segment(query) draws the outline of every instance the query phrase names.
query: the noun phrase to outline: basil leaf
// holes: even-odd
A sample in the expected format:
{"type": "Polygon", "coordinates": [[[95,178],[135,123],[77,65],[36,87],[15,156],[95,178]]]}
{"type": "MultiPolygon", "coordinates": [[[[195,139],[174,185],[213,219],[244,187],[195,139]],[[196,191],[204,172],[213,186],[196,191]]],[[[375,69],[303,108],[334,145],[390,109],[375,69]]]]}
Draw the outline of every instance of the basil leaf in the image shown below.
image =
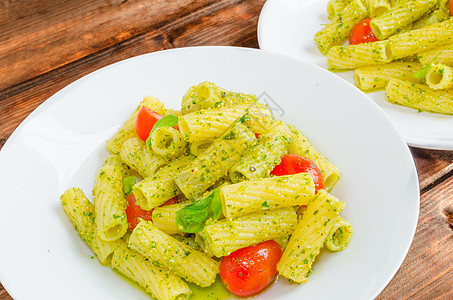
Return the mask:
{"type": "Polygon", "coordinates": [[[196,233],[202,231],[205,225],[206,221],[208,217],[208,209],[199,210],[189,209],[184,210],[187,206],[176,213],[176,219],[178,227],[181,231],[189,233],[196,233]]]}
{"type": "Polygon", "coordinates": [[[211,194],[212,199],[211,200],[211,206],[212,218],[213,220],[217,220],[219,218],[222,211],[222,205],[220,199],[220,191],[221,190],[217,189],[211,194]]]}
{"type": "Polygon", "coordinates": [[[428,72],[434,64],[434,63],[439,55],[442,53],[440,52],[435,56],[431,62],[419,71],[413,74],[413,78],[414,77],[418,79],[426,78],[426,76],[428,72]]]}
{"type": "Polygon", "coordinates": [[[136,183],[136,178],[134,176],[130,176],[123,179],[123,190],[126,195],[129,195],[132,190],[132,188],[136,183]]]}
{"type": "Polygon", "coordinates": [[[413,77],[420,79],[425,78],[430,68],[431,68],[431,64],[430,64],[426,66],[417,72],[413,74],[413,77]]]}
{"type": "Polygon", "coordinates": [[[204,198],[198,200],[188,205],[180,210],[176,214],[176,220],[179,230],[188,233],[196,233],[202,231],[205,226],[207,220],[210,218],[215,220],[219,218],[221,211],[220,193],[218,189],[216,189],[208,196],[204,198]]]}
{"type": "Polygon", "coordinates": [[[243,115],[239,120],[240,123],[244,124],[246,122],[251,120],[251,118],[249,114],[250,113],[247,113],[243,115]]]}
{"type": "Polygon", "coordinates": [[[146,141],[146,145],[149,147],[151,147],[151,136],[152,134],[157,128],[162,127],[168,126],[171,127],[175,126],[178,122],[178,117],[170,114],[170,115],[165,116],[157,121],[152,128],[148,137],[146,141]]]}

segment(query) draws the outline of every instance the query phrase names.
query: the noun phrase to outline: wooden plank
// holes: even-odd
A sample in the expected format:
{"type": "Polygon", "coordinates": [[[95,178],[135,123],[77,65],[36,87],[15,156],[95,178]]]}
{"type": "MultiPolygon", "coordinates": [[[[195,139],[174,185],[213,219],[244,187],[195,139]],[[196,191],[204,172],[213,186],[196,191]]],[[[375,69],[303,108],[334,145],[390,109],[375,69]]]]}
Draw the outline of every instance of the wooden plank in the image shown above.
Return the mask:
{"type": "Polygon", "coordinates": [[[39,5],[39,1],[31,1],[35,5],[30,5],[26,2],[17,2],[17,6],[7,5],[0,10],[0,15],[6,16],[1,23],[0,50],[0,90],[4,89],[91,54],[126,40],[151,29],[157,29],[168,22],[189,15],[195,15],[198,10],[210,5],[215,11],[216,2],[225,5],[235,1],[219,0],[187,0],[169,1],[165,0],[105,1],[95,1],[91,3],[87,0],[81,1],[63,1],[61,6],[59,1],[48,0],[39,5]]]}
{"type": "Polygon", "coordinates": [[[7,292],[4,288],[2,284],[0,282],[0,300],[13,300],[12,298],[7,292]]]}
{"type": "Polygon", "coordinates": [[[453,186],[453,176],[451,176],[444,181],[425,193],[421,196],[420,217],[414,239],[407,256],[398,272],[378,298],[379,299],[405,299],[409,298],[418,299],[453,299],[453,186]]]}
{"type": "Polygon", "coordinates": [[[453,151],[447,151],[431,150],[415,148],[410,147],[410,149],[415,161],[418,173],[420,185],[420,189],[423,191],[446,175],[453,171],[453,151]]]}

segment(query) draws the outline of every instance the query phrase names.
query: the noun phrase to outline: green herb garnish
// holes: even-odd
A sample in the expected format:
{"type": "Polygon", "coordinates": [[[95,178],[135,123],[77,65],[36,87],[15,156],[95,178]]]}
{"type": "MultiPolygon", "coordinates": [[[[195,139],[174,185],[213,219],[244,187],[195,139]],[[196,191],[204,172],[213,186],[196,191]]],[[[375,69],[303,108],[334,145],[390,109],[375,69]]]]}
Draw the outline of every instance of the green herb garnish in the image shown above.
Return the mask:
{"type": "Polygon", "coordinates": [[[240,123],[244,124],[246,122],[251,120],[251,118],[249,114],[247,113],[243,115],[239,120],[240,123]]]}
{"type": "Polygon", "coordinates": [[[426,78],[426,76],[429,70],[433,67],[434,63],[437,58],[441,53],[438,53],[428,65],[427,65],[419,71],[413,74],[413,77],[420,79],[426,78]]]}
{"type": "Polygon", "coordinates": [[[126,195],[129,195],[132,190],[132,188],[136,183],[136,178],[134,176],[130,176],[123,179],[123,190],[126,195]]]}
{"type": "Polygon", "coordinates": [[[179,229],[184,232],[189,233],[196,233],[202,231],[208,219],[217,220],[220,216],[222,209],[220,198],[220,193],[219,189],[216,189],[208,196],[204,198],[200,199],[185,207],[180,210],[176,213],[176,221],[179,229]]]}

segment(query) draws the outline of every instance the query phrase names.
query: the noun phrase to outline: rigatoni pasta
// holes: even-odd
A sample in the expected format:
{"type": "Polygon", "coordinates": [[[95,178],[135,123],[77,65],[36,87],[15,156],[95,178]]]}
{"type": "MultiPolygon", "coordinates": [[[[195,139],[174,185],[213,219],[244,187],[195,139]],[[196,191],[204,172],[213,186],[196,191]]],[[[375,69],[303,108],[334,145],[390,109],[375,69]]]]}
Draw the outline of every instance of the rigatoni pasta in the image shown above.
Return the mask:
{"type": "Polygon", "coordinates": [[[340,178],[340,170],[336,166],[320,153],[316,150],[305,135],[298,129],[295,126],[289,125],[293,135],[293,139],[291,145],[290,143],[289,152],[291,154],[296,154],[307,158],[314,162],[320,169],[324,178],[325,188],[327,191],[331,191],[340,178]]]}
{"type": "Polygon", "coordinates": [[[184,155],[173,161],[153,175],[148,177],[134,185],[132,190],[135,196],[136,202],[142,209],[147,210],[157,207],[173,197],[177,196],[180,192],[175,181],[175,177],[194,160],[194,156],[190,155],[184,155]]]}
{"type": "Polygon", "coordinates": [[[131,249],[130,250],[124,242],[114,252],[112,260],[112,268],[139,284],[142,287],[155,298],[160,300],[189,299],[191,294],[191,291],[187,284],[179,277],[172,272],[163,268],[158,267],[151,263],[146,257],[131,249]]]}
{"type": "Polygon", "coordinates": [[[393,78],[417,83],[422,83],[422,78],[413,77],[414,74],[422,69],[421,64],[408,62],[393,62],[388,64],[357,68],[354,71],[354,79],[357,87],[364,91],[368,91],[385,88],[390,80],[393,78]]]}
{"type": "Polygon", "coordinates": [[[124,141],[120,149],[120,155],[122,160],[131,168],[135,170],[143,177],[147,177],[152,175],[161,167],[167,164],[168,162],[160,156],[156,154],[153,150],[148,148],[145,143],[137,137],[124,141]]]}
{"type": "Polygon", "coordinates": [[[75,188],[69,188],[61,197],[61,204],[64,210],[73,224],[74,227],[82,239],[88,244],[95,254],[100,262],[104,265],[108,264],[114,251],[120,244],[119,240],[108,242],[101,240],[99,236],[96,232],[95,219],[95,210],[94,206],[86,197],[81,189],[75,188]]]}
{"type": "MultiPolygon", "coordinates": [[[[327,29],[340,28],[337,17],[315,34],[315,40],[321,53],[326,54],[329,69],[335,71],[354,70],[354,78],[356,86],[366,92],[386,88],[387,98],[389,102],[403,105],[423,111],[444,114],[448,114],[450,103],[448,93],[435,94],[429,93],[429,99],[422,101],[419,94],[408,93],[414,99],[410,99],[405,95],[386,87],[392,79],[405,81],[429,86],[431,90],[450,89],[449,69],[445,69],[446,75],[441,74],[445,68],[437,64],[442,64],[448,67],[453,67],[453,51],[451,47],[453,40],[453,21],[450,10],[448,0],[411,0],[407,1],[363,0],[364,5],[368,11],[368,18],[357,24],[349,37],[349,45],[343,44],[349,36],[343,35],[339,41],[337,32],[343,32],[343,28],[327,35],[327,29]],[[325,36],[336,39],[321,43],[319,38],[325,36]],[[372,11],[379,6],[380,12],[372,11]],[[420,64],[416,64],[417,58],[420,64]],[[396,97],[405,97],[400,99],[396,97]]],[[[345,1],[331,0],[327,7],[329,20],[334,15],[352,15],[357,12],[358,5],[352,9],[353,1],[346,6],[345,1]],[[337,7],[342,9],[341,14],[336,11],[337,7]]],[[[430,91],[422,87],[425,92],[430,91]]]]}
{"type": "Polygon", "coordinates": [[[272,114],[270,110],[266,105],[259,103],[255,103],[251,104],[243,104],[227,107],[207,109],[183,115],[178,124],[181,132],[185,140],[191,143],[196,142],[200,143],[207,142],[211,142],[216,138],[220,137],[235,121],[247,113],[250,117],[248,124],[256,133],[263,133],[267,131],[272,121],[272,114]]]}
{"type": "Polygon", "coordinates": [[[426,82],[430,88],[434,90],[438,90],[453,89],[453,68],[448,66],[444,64],[434,64],[427,73],[426,78],[426,82]]]}
{"type": "Polygon", "coordinates": [[[297,224],[297,215],[292,207],[286,208],[276,209],[240,217],[234,219],[217,221],[207,225],[204,229],[201,236],[203,238],[206,251],[218,257],[226,256],[236,250],[249,246],[257,244],[264,241],[289,235],[293,232],[297,224]]]}
{"type": "Polygon", "coordinates": [[[403,58],[409,56],[438,47],[453,43],[453,20],[449,20],[429,26],[396,35],[389,38],[390,46],[391,51],[395,59],[403,58]]]}
{"type": "Polygon", "coordinates": [[[380,41],[376,42],[368,43],[358,45],[338,46],[331,48],[327,54],[328,64],[330,69],[344,70],[349,69],[353,69],[365,66],[390,63],[393,59],[393,56],[390,50],[390,45],[388,41],[380,41]]]}
{"type": "Polygon", "coordinates": [[[371,17],[377,17],[383,14],[392,8],[392,6],[389,0],[365,0],[365,5],[371,17]]]}
{"type": "Polygon", "coordinates": [[[426,66],[430,64],[434,59],[436,63],[440,63],[453,67],[453,44],[451,44],[431,50],[426,51],[418,53],[417,57],[419,61],[422,66],[426,66]]]}
{"type": "Polygon", "coordinates": [[[287,125],[280,121],[281,122],[275,122],[268,131],[260,136],[257,143],[252,147],[247,150],[237,163],[234,164],[229,170],[229,176],[232,182],[238,182],[246,179],[248,180],[252,180],[265,177],[268,177],[273,168],[280,163],[282,157],[287,154],[287,150],[292,140],[292,136],[291,131],[287,125]]]}
{"type": "Polygon", "coordinates": [[[150,135],[151,147],[156,154],[166,160],[170,160],[179,157],[185,150],[187,144],[184,140],[181,132],[174,128],[168,126],[164,126],[156,129],[150,135]]]}
{"type": "Polygon", "coordinates": [[[429,112],[453,115],[453,90],[437,91],[432,90],[427,86],[403,81],[392,78],[386,88],[386,100],[391,103],[405,106],[429,112]]]}
{"type": "MultiPolygon", "coordinates": [[[[137,134],[140,121],[136,111],[107,143],[110,154],[96,175],[93,193],[93,204],[78,188],[70,188],[61,197],[61,204],[80,236],[92,249],[101,263],[124,275],[135,282],[155,299],[188,299],[192,293],[187,282],[206,288],[213,284],[219,272],[219,261],[245,248],[272,243],[279,249],[275,240],[284,247],[293,245],[289,241],[295,230],[304,221],[313,204],[321,198],[334,199],[326,190],[331,190],[339,178],[339,170],[312,146],[298,129],[274,118],[268,106],[256,102],[256,96],[227,91],[208,81],[190,88],[182,99],[182,111],[167,109],[156,98],[148,97],[140,104],[159,113],[148,137],[137,134]],[[288,157],[295,157],[308,163],[314,172],[298,168],[286,175],[276,170],[286,165],[288,157]]],[[[325,246],[333,251],[343,250],[350,242],[352,227],[343,218],[337,217],[332,222],[325,246]]],[[[314,228],[329,214],[329,210],[309,219],[314,228]]],[[[325,234],[323,229],[313,231],[314,236],[325,234]]]]}
{"type": "Polygon", "coordinates": [[[101,239],[108,242],[118,240],[126,233],[128,226],[125,212],[126,206],[126,201],[123,195],[123,179],[121,175],[121,170],[117,167],[110,165],[106,165],[100,169],[97,175],[93,192],[94,198],[97,232],[101,239]]]}
{"type": "Polygon", "coordinates": [[[222,203],[224,216],[229,220],[240,216],[262,211],[275,209],[283,207],[289,207],[307,205],[311,200],[315,194],[315,187],[312,177],[306,173],[293,174],[295,175],[278,176],[250,181],[245,181],[238,183],[229,185],[225,185],[220,188],[220,199],[222,203]]]}
{"type": "Polygon", "coordinates": [[[215,140],[207,149],[182,171],[176,176],[175,181],[177,186],[188,199],[192,199],[206,191],[208,187],[212,185],[224,175],[231,167],[235,163],[239,160],[242,155],[248,148],[256,143],[256,139],[252,131],[239,122],[234,124],[220,137],[215,140]]]}
{"type": "Polygon", "coordinates": [[[213,83],[207,82],[203,82],[195,86],[191,87],[184,96],[182,100],[182,107],[181,112],[184,114],[204,109],[242,104],[250,104],[256,102],[257,100],[256,96],[239,93],[231,92],[217,86],[213,83]]]}
{"type": "Polygon", "coordinates": [[[315,259],[323,245],[328,234],[335,223],[336,218],[344,207],[344,203],[324,191],[320,191],[315,199],[308,206],[304,214],[302,219],[298,224],[295,231],[290,239],[281,259],[278,264],[277,269],[281,275],[295,282],[300,283],[308,280],[307,276],[311,271],[312,265],[315,259]]]}
{"type": "Polygon", "coordinates": [[[383,40],[396,33],[403,28],[418,19],[437,4],[437,0],[410,0],[406,1],[400,1],[392,8],[383,14],[373,19],[370,23],[372,29],[377,38],[383,40]]]}
{"type": "Polygon", "coordinates": [[[345,39],[346,40],[354,26],[361,21],[367,17],[368,13],[366,9],[362,4],[361,0],[352,0],[350,4],[340,13],[338,14],[332,22],[328,24],[315,35],[315,41],[319,49],[323,54],[327,54],[330,49],[334,46],[341,45],[345,39]]]}
{"type": "Polygon", "coordinates": [[[214,260],[208,257],[202,253],[193,249],[159,230],[150,222],[142,221],[134,230],[129,241],[129,248],[135,250],[145,256],[155,265],[167,268],[175,273],[179,276],[188,281],[203,287],[207,287],[213,284],[218,273],[218,263],[214,260]]]}

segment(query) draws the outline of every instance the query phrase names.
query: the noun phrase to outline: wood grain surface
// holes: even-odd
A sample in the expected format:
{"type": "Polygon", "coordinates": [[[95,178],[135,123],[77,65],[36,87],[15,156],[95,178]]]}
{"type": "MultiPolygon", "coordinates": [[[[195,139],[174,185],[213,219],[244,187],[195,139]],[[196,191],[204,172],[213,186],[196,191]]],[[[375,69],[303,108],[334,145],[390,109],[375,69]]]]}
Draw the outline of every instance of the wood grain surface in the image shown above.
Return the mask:
{"type": "MultiPolygon", "coordinates": [[[[258,48],[256,34],[257,22],[264,0],[134,0],[80,0],[76,1],[64,0],[59,1],[41,0],[7,0],[0,2],[0,149],[18,125],[38,106],[56,92],[76,80],[100,68],[121,60],[142,54],[169,48],[205,45],[227,45],[258,48]]],[[[421,193],[420,217],[414,240],[407,256],[398,272],[378,298],[383,299],[453,299],[453,151],[440,151],[410,148],[418,171],[421,193]]],[[[0,300],[12,299],[0,283],[0,300]]]]}

